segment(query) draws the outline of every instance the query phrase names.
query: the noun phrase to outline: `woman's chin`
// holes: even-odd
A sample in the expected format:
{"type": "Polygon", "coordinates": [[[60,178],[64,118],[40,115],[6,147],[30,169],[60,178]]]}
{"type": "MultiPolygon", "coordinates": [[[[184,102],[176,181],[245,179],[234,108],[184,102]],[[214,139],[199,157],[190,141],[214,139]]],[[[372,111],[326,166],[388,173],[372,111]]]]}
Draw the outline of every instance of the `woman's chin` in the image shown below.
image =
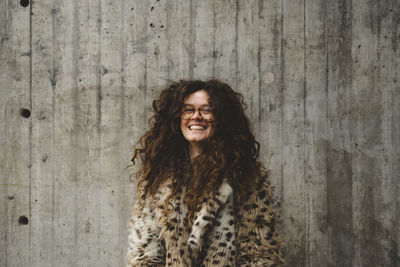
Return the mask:
{"type": "Polygon", "coordinates": [[[208,138],[192,138],[188,140],[190,144],[197,145],[204,143],[207,139],[208,138]]]}
{"type": "Polygon", "coordinates": [[[204,133],[193,133],[187,136],[186,137],[186,138],[190,143],[194,142],[192,143],[200,143],[206,141],[208,139],[209,135],[204,133]]]}

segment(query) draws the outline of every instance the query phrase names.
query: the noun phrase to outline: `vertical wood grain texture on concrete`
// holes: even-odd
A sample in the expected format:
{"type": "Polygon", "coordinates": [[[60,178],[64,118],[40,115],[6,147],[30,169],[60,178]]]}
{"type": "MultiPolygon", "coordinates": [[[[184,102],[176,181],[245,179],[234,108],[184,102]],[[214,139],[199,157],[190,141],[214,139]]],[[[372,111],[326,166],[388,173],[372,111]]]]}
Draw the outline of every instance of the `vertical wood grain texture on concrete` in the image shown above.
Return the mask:
{"type": "Polygon", "coordinates": [[[287,244],[286,253],[296,252],[293,258],[287,258],[289,265],[306,266],[308,246],[307,233],[308,229],[307,220],[310,212],[309,205],[309,192],[306,191],[307,186],[306,182],[307,167],[305,145],[305,117],[306,113],[305,101],[307,94],[305,76],[305,32],[304,1],[297,0],[290,3],[286,1],[283,2],[282,11],[283,18],[282,23],[282,65],[283,69],[281,91],[282,97],[281,116],[283,129],[281,150],[283,171],[282,176],[283,197],[282,202],[282,217],[289,221],[284,222],[282,230],[286,235],[287,244]]]}
{"type": "Polygon", "coordinates": [[[1,197],[0,206],[0,266],[27,266],[29,262],[30,234],[30,225],[20,223],[20,217],[30,218],[31,154],[31,122],[26,111],[31,109],[30,72],[30,34],[29,7],[23,9],[16,1],[0,1],[0,8],[1,12],[0,19],[0,65],[1,95],[0,100],[1,106],[0,119],[1,123],[0,138],[0,193],[1,197]],[[22,113],[22,109],[27,109],[22,113]]]}
{"type": "Polygon", "coordinates": [[[326,81],[328,94],[328,105],[329,135],[327,142],[327,214],[329,251],[328,258],[329,263],[333,266],[353,266],[353,258],[355,254],[353,247],[354,241],[354,236],[352,232],[353,219],[352,204],[353,197],[352,192],[352,176],[351,167],[352,163],[351,144],[351,137],[350,130],[352,126],[350,119],[352,103],[349,96],[352,88],[352,74],[353,70],[351,45],[352,41],[352,26],[351,22],[352,6],[351,1],[343,0],[345,1],[332,1],[327,4],[326,28],[327,34],[327,77],[326,81]]]}
{"type": "Polygon", "coordinates": [[[285,258],[289,266],[400,266],[400,76],[400,1],[328,0],[203,0],[148,0],[32,1],[24,8],[19,1],[0,0],[0,197],[0,266],[124,266],[127,237],[127,224],[136,194],[130,175],[135,168],[128,168],[134,145],[148,127],[152,101],[169,81],[181,79],[206,79],[214,77],[227,82],[244,95],[254,132],[261,144],[261,161],[271,172],[271,181],[281,205],[281,231],[286,241],[285,258]]]}

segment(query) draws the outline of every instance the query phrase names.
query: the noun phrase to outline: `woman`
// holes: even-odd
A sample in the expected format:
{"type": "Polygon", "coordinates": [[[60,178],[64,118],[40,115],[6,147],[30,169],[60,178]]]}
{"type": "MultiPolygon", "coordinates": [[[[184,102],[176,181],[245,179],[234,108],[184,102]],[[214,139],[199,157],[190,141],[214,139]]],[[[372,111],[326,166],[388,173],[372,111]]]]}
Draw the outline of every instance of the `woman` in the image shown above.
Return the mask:
{"type": "Polygon", "coordinates": [[[132,161],[138,158],[142,159],[142,165],[137,174],[140,179],[138,183],[138,200],[134,208],[129,228],[128,266],[276,266],[284,264],[280,253],[281,239],[276,229],[277,215],[274,210],[270,187],[266,180],[267,176],[258,162],[259,146],[250,129],[249,121],[244,112],[243,96],[235,92],[226,84],[216,80],[204,81],[182,81],[172,84],[161,92],[160,97],[153,102],[154,114],[150,128],[141,138],[135,150],[132,161]]]}

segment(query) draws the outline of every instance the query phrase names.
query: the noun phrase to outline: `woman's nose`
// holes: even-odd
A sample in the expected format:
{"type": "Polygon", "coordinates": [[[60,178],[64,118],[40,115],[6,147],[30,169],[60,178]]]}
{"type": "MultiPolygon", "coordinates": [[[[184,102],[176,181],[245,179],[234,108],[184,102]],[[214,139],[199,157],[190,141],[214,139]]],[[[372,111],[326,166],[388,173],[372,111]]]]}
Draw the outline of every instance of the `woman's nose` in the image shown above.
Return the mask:
{"type": "Polygon", "coordinates": [[[192,119],[202,119],[202,117],[199,110],[197,108],[192,116],[192,119]]]}

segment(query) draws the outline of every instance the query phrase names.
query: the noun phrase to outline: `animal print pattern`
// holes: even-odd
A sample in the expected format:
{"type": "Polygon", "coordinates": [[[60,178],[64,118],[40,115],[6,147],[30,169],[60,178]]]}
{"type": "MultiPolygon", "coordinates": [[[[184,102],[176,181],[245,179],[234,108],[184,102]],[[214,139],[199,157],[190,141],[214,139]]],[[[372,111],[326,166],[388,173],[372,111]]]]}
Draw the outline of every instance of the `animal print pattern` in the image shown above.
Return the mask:
{"type": "Polygon", "coordinates": [[[142,208],[138,205],[135,205],[133,209],[133,214],[136,214],[131,219],[128,226],[129,227],[128,246],[128,255],[127,259],[129,267],[144,266],[165,266],[165,249],[159,237],[160,228],[155,221],[155,214],[154,209],[149,204],[142,208]]]}
{"type": "Polygon", "coordinates": [[[284,262],[281,256],[280,248],[282,241],[276,229],[277,217],[273,204],[270,186],[263,178],[255,184],[253,192],[244,201],[236,199],[232,188],[227,181],[223,182],[217,192],[211,195],[203,204],[190,227],[187,217],[188,212],[183,201],[184,190],[181,195],[170,198],[167,213],[163,212],[164,208],[164,201],[170,191],[168,185],[162,186],[157,194],[152,198],[146,199],[143,209],[136,203],[129,225],[128,267],[139,266],[172,266],[176,267],[221,266],[282,266],[284,262]]]}
{"type": "Polygon", "coordinates": [[[207,202],[203,205],[201,209],[196,216],[193,228],[190,236],[187,242],[189,247],[193,250],[198,251],[202,245],[201,241],[202,241],[201,237],[204,233],[208,225],[214,222],[216,214],[220,207],[226,203],[228,197],[232,195],[232,189],[230,185],[225,180],[220,187],[218,192],[207,202]]]}
{"type": "Polygon", "coordinates": [[[276,230],[278,217],[274,205],[278,205],[273,200],[270,187],[265,178],[258,181],[255,187],[255,192],[249,196],[246,202],[237,204],[239,210],[236,223],[238,246],[238,260],[239,266],[251,267],[258,266],[278,266],[284,263],[281,257],[280,247],[283,241],[276,230]]]}

